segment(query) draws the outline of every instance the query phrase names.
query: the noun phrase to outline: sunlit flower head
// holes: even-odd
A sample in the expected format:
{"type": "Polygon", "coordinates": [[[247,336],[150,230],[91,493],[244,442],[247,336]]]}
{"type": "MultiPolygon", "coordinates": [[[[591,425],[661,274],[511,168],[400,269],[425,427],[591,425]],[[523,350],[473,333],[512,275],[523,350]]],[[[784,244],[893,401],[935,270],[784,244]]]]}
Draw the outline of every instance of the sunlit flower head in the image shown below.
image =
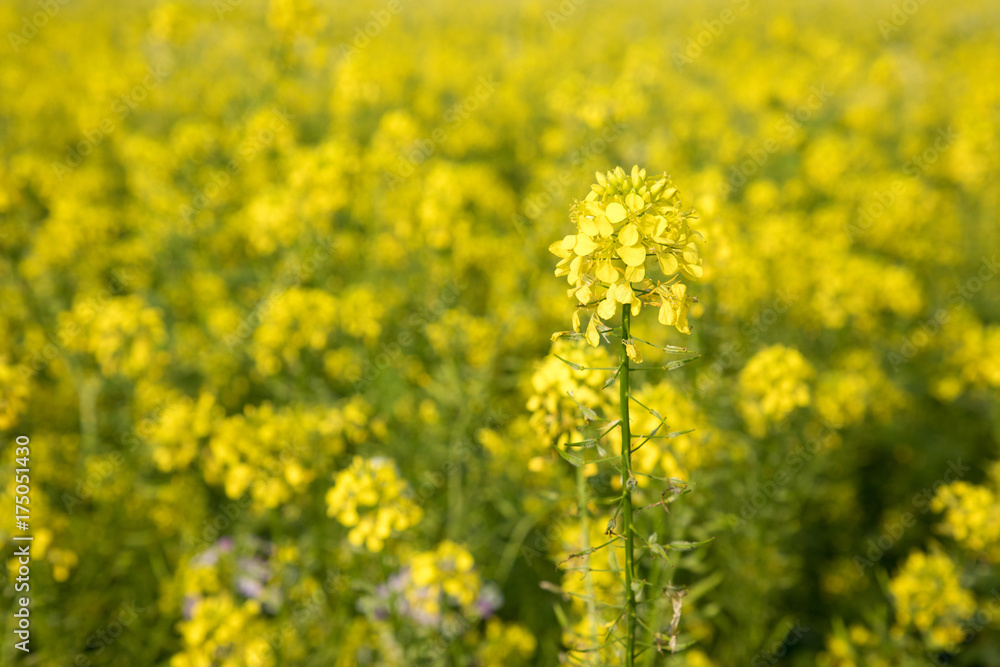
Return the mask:
{"type": "Polygon", "coordinates": [[[594,310],[584,336],[595,347],[599,342],[604,320],[614,316],[620,304],[629,304],[632,315],[638,315],[643,304],[659,307],[658,321],[683,333],[690,333],[687,314],[691,299],[681,278],[692,280],[702,277],[703,270],[697,243],[705,241],[700,232],[690,230],[690,221],[696,218],[693,209],[684,210],[677,189],[666,174],[648,179],[644,169],[634,166],[629,175],[619,166],[605,174],[598,172],[592,190],[584,200],[573,203],[570,216],[578,231],[552,244],[548,250],[561,258],[554,274],[566,277],[571,287],[568,293],[580,303],[572,318],[574,332],[580,332],[582,310],[594,310]],[[650,261],[654,256],[661,275],[655,277],[650,261]]]}

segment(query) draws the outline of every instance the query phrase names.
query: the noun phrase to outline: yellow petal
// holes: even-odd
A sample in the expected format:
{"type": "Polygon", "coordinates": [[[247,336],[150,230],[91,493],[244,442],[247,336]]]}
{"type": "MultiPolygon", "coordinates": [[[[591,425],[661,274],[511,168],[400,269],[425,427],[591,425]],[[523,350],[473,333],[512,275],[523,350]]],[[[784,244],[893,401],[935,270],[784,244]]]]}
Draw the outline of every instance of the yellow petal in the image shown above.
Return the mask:
{"type": "Polygon", "coordinates": [[[645,262],[646,254],[646,249],[642,246],[619,246],[616,250],[617,255],[629,266],[639,266],[645,262]]]}
{"type": "Polygon", "coordinates": [[[618,280],[619,274],[612,264],[610,260],[605,260],[598,263],[598,267],[596,271],[596,276],[598,280],[608,283],[613,283],[618,280]]]}
{"type": "Polygon", "coordinates": [[[596,347],[600,342],[600,338],[597,326],[597,319],[596,315],[591,317],[586,332],[585,337],[589,344],[596,347]]]}
{"type": "Polygon", "coordinates": [[[562,240],[552,243],[548,248],[551,253],[561,258],[565,258],[571,256],[571,251],[567,251],[564,247],[564,242],[562,240]]]}
{"type": "Polygon", "coordinates": [[[676,258],[673,254],[668,252],[669,253],[657,253],[658,262],[662,272],[666,276],[670,276],[676,273],[678,269],[678,263],[676,258]]]}
{"type": "Polygon", "coordinates": [[[576,243],[573,250],[579,256],[589,255],[598,248],[598,244],[594,242],[592,238],[585,234],[578,234],[576,237],[576,243]]]}
{"type": "Polygon", "coordinates": [[[619,233],[618,241],[621,245],[628,246],[633,246],[639,241],[639,231],[637,226],[633,223],[627,223],[619,233]]]}
{"type": "Polygon", "coordinates": [[[686,277],[693,279],[701,278],[703,274],[703,268],[698,264],[682,264],[679,268],[681,273],[686,277]]]}
{"type": "Polygon", "coordinates": [[[597,308],[597,312],[600,317],[604,319],[609,319],[613,317],[617,308],[616,304],[609,290],[607,297],[601,301],[597,308]]]}
{"type": "Polygon", "coordinates": [[[609,238],[613,233],[613,227],[611,223],[605,215],[601,214],[595,218],[598,227],[598,231],[603,238],[609,238]]]}
{"type": "Polygon", "coordinates": [[[576,292],[576,296],[578,300],[581,304],[585,304],[589,303],[592,295],[590,287],[585,285],[576,292]]]}
{"type": "Polygon", "coordinates": [[[672,325],[676,319],[676,314],[670,303],[665,300],[660,307],[658,315],[658,321],[662,324],[668,326],[672,325]]]}
{"type": "Polygon", "coordinates": [[[640,211],[645,207],[645,203],[639,195],[633,192],[626,196],[626,204],[631,211],[636,212],[640,211]]]}
{"type": "Polygon", "coordinates": [[[572,326],[574,332],[579,333],[580,329],[580,313],[578,309],[574,309],[572,316],[572,326]]]}
{"type": "Polygon", "coordinates": [[[648,215],[643,217],[650,222],[653,230],[650,234],[651,236],[660,237],[667,227],[667,220],[661,216],[650,216],[648,215]]]}
{"type": "Polygon", "coordinates": [[[632,340],[628,339],[623,339],[623,343],[626,349],[627,356],[633,361],[637,363],[642,363],[642,356],[638,349],[632,340]]]}
{"type": "Polygon", "coordinates": [[[627,217],[627,211],[622,205],[615,202],[613,202],[607,205],[606,214],[611,223],[619,223],[627,217]]]}
{"type": "Polygon", "coordinates": [[[680,333],[690,334],[690,329],[687,318],[688,312],[688,304],[686,300],[678,309],[675,326],[680,333]]]}
{"type": "Polygon", "coordinates": [[[592,237],[597,236],[598,232],[598,227],[595,221],[589,217],[581,215],[578,219],[578,224],[580,231],[592,237]]]}
{"type": "Polygon", "coordinates": [[[609,290],[613,295],[616,302],[624,304],[633,302],[634,297],[634,293],[630,284],[625,282],[611,286],[609,290]]]}
{"type": "Polygon", "coordinates": [[[645,276],[645,269],[644,264],[636,267],[627,267],[624,274],[625,280],[631,283],[641,282],[645,276]]]}

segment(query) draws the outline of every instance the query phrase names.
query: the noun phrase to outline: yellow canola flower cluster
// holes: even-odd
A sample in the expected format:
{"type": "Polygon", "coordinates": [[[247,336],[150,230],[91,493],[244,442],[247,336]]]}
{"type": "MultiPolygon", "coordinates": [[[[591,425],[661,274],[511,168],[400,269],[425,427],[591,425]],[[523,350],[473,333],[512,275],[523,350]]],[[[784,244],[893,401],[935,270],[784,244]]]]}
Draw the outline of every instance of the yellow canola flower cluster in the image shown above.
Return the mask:
{"type": "Polygon", "coordinates": [[[967,310],[959,310],[949,323],[945,333],[943,344],[946,352],[945,375],[935,383],[935,393],[944,400],[952,400],[968,389],[988,389],[994,392],[1000,388],[1000,325],[985,325],[967,310]]]}
{"type": "MultiPolygon", "coordinates": [[[[347,444],[363,442],[369,435],[371,408],[362,398],[354,397],[335,408],[315,407],[276,407],[268,401],[259,406],[247,405],[242,413],[215,421],[208,443],[204,466],[205,480],[212,484],[222,484],[228,497],[235,499],[249,492],[255,510],[275,508],[307,490],[309,484],[316,476],[316,463],[343,452],[347,444]]],[[[161,457],[170,461],[169,454],[161,457]]]]}
{"type": "Polygon", "coordinates": [[[529,423],[541,441],[547,444],[562,445],[584,439],[581,430],[584,421],[580,406],[588,408],[600,415],[609,415],[617,410],[617,397],[615,392],[603,389],[605,382],[610,375],[608,371],[592,370],[575,370],[562,359],[584,368],[608,368],[616,364],[604,348],[594,349],[577,341],[557,340],[553,345],[551,354],[545,357],[531,377],[531,394],[526,407],[531,413],[529,423]]]}
{"type": "Polygon", "coordinates": [[[358,285],[334,295],[322,289],[291,288],[272,305],[266,301],[266,317],[254,332],[249,351],[262,375],[276,375],[284,369],[297,373],[303,366],[305,361],[304,353],[310,351],[318,355],[328,348],[331,336],[338,332],[370,342],[377,339],[382,329],[381,319],[385,317],[388,308],[386,302],[367,285],[358,285]]]}
{"type": "Polygon", "coordinates": [[[828,636],[826,642],[826,650],[817,657],[817,667],[891,667],[896,663],[878,653],[883,648],[881,638],[861,624],[853,624],[846,628],[842,628],[835,634],[828,636]]]}
{"type": "MultiPolygon", "coordinates": [[[[206,547],[180,565],[175,575],[176,584],[170,594],[161,598],[160,607],[179,605],[183,618],[176,626],[181,638],[181,649],[170,660],[170,667],[202,667],[241,666],[270,667],[278,662],[272,623],[273,615],[303,592],[310,593],[316,589],[316,582],[307,578],[289,589],[281,579],[282,569],[301,556],[297,548],[289,545],[278,546],[255,538],[235,538],[226,536],[206,547]]],[[[297,630],[289,627],[284,630],[286,646],[282,647],[281,658],[295,663],[304,657],[303,638],[297,630]]]]}
{"type": "Polygon", "coordinates": [[[814,400],[816,413],[826,422],[844,427],[862,422],[869,414],[880,420],[887,419],[906,403],[904,395],[889,379],[881,368],[877,355],[869,350],[851,350],[834,368],[819,375],[817,379],[814,400]]]}
{"type": "Polygon", "coordinates": [[[963,548],[975,554],[985,556],[991,563],[1000,563],[1000,523],[997,519],[1000,515],[1000,463],[994,463],[991,469],[992,485],[977,485],[963,481],[957,481],[939,489],[930,506],[934,512],[944,512],[943,523],[938,527],[940,531],[956,540],[963,548]]]}
{"type": "Polygon", "coordinates": [[[327,514],[349,529],[348,539],[351,544],[357,547],[364,545],[367,551],[380,552],[393,532],[401,532],[419,523],[423,515],[422,509],[410,499],[411,491],[407,482],[401,478],[393,460],[381,457],[366,459],[356,455],[350,466],[336,474],[335,483],[326,494],[327,514]]]}
{"type": "Polygon", "coordinates": [[[581,323],[580,310],[594,310],[586,330],[586,339],[593,347],[599,344],[604,320],[613,318],[620,304],[629,304],[632,315],[638,315],[643,304],[659,306],[658,321],[683,333],[691,333],[686,317],[691,300],[679,276],[692,280],[702,277],[703,272],[697,242],[704,240],[700,232],[690,230],[690,220],[695,218],[693,210],[683,211],[677,190],[666,173],[657,178],[647,178],[646,171],[635,165],[629,175],[620,167],[605,174],[596,173],[597,182],[583,202],[574,202],[570,215],[578,231],[550,245],[549,250],[560,258],[554,275],[566,276],[571,288],[568,295],[575,296],[580,305],[572,317],[573,331],[580,332],[581,323]],[[647,277],[646,264],[648,256],[655,256],[667,283],[647,277]]]}
{"type": "Polygon", "coordinates": [[[485,634],[476,651],[477,664],[481,667],[511,667],[528,664],[528,659],[534,654],[537,644],[536,638],[525,628],[518,624],[506,624],[496,618],[492,618],[486,623],[485,634]]]}
{"type": "Polygon", "coordinates": [[[155,378],[158,374],[158,367],[163,365],[160,349],[166,340],[166,332],[159,310],[149,306],[137,294],[110,298],[95,316],[95,307],[87,300],[78,300],[71,311],[60,314],[60,330],[67,332],[67,347],[72,350],[90,354],[105,377],[123,376],[134,379],[145,378],[155,378]]]}
{"type": "Polygon", "coordinates": [[[471,605],[476,599],[482,586],[481,578],[476,571],[474,558],[465,547],[449,540],[444,540],[434,550],[415,553],[407,561],[410,573],[410,577],[404,593],[407,603],[414,609],[434,618],[441,615],[444,598],[463,607],[471,605]]]}
{"type": "Polygon", "coordinates": [[[148,440],[153,450],[153,458],[159,469],[165,472],[186,468],[199,453],[201,441],[211,434],[215,421],[223,417],[225,410],[216,404],[215,397],[204,391],[196,401],[185,395],[171,401],[164,406],[156,421],[148,440]]]}
{"type": "Polygon", "coordinates": [[[751,434],[755,437],[763,437],[771,426],[782,421],[797,408],[809,405],[811,400],[810,382],[815,374],[812,366],[798,350],[781,345],[773,345],[758,352],[750,359],[739,375],[739,397],[738,408],[746,423],[751,434]]]}
{"type": "Polygon", "coordinates": [[[261,604],[256,600],[245,600],[241,603],[231,594],[227,592],[200,599],[193,603],[190,619],[180,622],[178,626],[185,648],[170,659],[170,667],[271,667],[275,664],[273,651],[264,638],[268,626],[262,616],[261,604]]]}
{"type": "Polygon", "coordinates": [[[976,611],[975,597],[961,585],[959,568],[947,555],[933,548],[929,553],[917,551],[909,555],[899,572],[890,581],[889,590],[895,602],[897,624],[893,631],[896,636],[901,636],[910,625],[920,631],[926,644],[932,648],[949,648],[963,641],[965,634],[962,623],[976,611]]]}

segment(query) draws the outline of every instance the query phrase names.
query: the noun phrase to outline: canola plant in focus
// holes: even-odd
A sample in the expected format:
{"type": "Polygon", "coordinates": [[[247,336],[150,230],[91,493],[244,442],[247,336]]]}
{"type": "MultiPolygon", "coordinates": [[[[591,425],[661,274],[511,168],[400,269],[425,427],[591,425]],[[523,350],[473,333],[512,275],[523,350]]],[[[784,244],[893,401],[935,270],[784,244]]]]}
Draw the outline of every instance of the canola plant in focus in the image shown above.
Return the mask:
{"type": "Polygon", "coordinates": [[[933,3],[845,0],[806,6],[785,0],[686,3],[413,0],[11,1],[0,6],[0,490],[5,618],[0,664],[197,667],[621,665],[635,595],[635,665],[986,665],[1000,653],[1000,232],[1000,13],[986,0],[933,3]],[[632,480],[617,467],[625,434],[657,434],[631,453],[632,480]],[[623,354],[633,379],[625,401],[611,384],[623,354]],[[635,528],[624,533],[615,502],[632,493],[635,528]],[[12,538],[30,535],[30,563],[24,576],[12,538]],[[625,580],[626,534],[633,536],[632,582],[625,580]],[[13,614],[30,597],[27,631],[13,614]]]}

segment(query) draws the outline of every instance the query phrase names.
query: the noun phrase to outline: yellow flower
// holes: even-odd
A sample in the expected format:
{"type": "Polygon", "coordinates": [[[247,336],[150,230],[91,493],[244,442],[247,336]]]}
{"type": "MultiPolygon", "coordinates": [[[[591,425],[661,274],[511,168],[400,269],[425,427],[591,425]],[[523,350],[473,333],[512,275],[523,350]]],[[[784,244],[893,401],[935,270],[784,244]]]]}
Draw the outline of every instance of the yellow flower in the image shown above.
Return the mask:
{"type": "Polygon", "coordinates": [[[928,553],[918,551],[911,553],[896,576],[889,582],[889,590],[895,601],[897,627],[902,630],[912,625],[923,634],[925,643],[931,648],[947,649],[963,641],[965,634],[962,623],[976,611],[976,604],[973,595],[961,586],[959,567],[946,555],[935,549],[928,553]]]}
{"type": "Polygon", "coordinates": [[[329,489],[326,498],[329,516],[334,517],[343,525],[351,529],[348,534],[348,541],[355,546],[363,545],[371,552],[381,551],[390,535],[406,530],[420,522],[424,512],[410,497],[409,485],[399,475],[394,462],[385,458],[365,459],[357,455],[348,469],[340,471],[335,478],[335,485],[329,489]]]}
{"type": "Polygon", "coordinates": [[[469,551],[455,542],[444,540],[435,550],[417,553],[409,559],[410,577],[404,593],[409,604],[431,616],[437,616],[440,612],[441,595],[464,607],[472,604],[479,593],[482,583],[478,573],[474,570],[475,562],[469,551]]]}
{"type": "Polygon", "coordinates": [[[952,537],[964,548],[978,554],[982,554],[993,563],[1000,562],[1000,524],[996,521],[1000,508],[1000,498],[994,489],[959,481],[940,488],[931,503],[931,509],[937,512],[944,512],[944,521],[938,530],[952,537]]]}
{"type": "Polygon", "coordinates": [[[476,652],[478,663],[482,667],[508,667],[525,664],[535,651],[537,640],[526,628],[517,624],[505,624],[499,620],[494,618],[489,620],[486,626],[484,640],[479,645],[476,652]]]}
{"type": "Polygon", "coordinates": [[[740,400],[738,406],[751,434],[758,438],[765,435],[770,425],[781,422],[797,408],[808,405],[811,400],[810,382],[814,375],[814,368],[797,350],[780,345],[775,345],[762,350],[752,357],[739,375],[740,400]]]}
{"type": "MultiPolygon", "coordinates": [[[[693,209],[683,212],[677,191],[666,174],[656,178],[647,178],[645,170],[634,165],[629,175],[620,167],[605,174],[596,173],[597,182],[585,199],[574,203],[570,215],[578,232],[567,236],[548,247],[560,259],[555,270],[555,276],[566,276],[571,287],[570,294],[579,300],[579,309],[596,310],[591,317],[584,337],[593,347],[599,344],[604,319],[610,319],[621,305],[629,304],[632,315],[638,315],[643,305],[660,306],[659,322],[685,333],[691,333],[686,316],[691,300],[680,277],[692,280],[702,277],[702,264],[697,245],[703,238],[700,233],[691,230],[689,224],[695,218],[693,209]],[[666,282],[647,277],[646,262],[654,255],[666,282]]],[[[580,331],[580,317],[577,311],[573,317],[573,332],[580,331]]]]}

